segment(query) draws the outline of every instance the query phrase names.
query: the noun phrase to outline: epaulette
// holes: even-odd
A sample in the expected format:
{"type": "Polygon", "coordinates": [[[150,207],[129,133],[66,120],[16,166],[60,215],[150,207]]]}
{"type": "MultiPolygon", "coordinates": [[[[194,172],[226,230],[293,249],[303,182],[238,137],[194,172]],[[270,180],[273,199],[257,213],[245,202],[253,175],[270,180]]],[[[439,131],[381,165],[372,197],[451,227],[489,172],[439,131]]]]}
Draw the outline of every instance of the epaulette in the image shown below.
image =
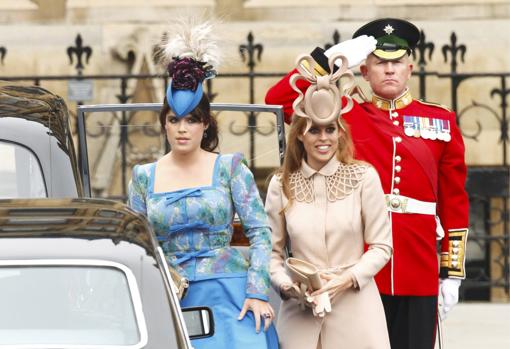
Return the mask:
{"type": "Polygon", "coordinates": [[[426,105],[440,108],[445,110],[449,112],[453,112],[453,110],[452,110],[446,106],[441,104],[430,102],[425,101],[417,99],[416,101],[417,101],[422,104],[426,105]]]}

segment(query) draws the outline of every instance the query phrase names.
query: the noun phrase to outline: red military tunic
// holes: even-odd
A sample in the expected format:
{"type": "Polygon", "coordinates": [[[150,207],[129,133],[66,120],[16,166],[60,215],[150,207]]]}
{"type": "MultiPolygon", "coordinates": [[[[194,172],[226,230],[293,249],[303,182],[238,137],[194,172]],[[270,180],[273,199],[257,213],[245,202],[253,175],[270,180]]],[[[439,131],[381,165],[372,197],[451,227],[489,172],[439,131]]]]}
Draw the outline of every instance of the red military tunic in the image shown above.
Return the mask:
{"type": "MultiPolygon", "coordinates": [[[[377,170],[385,193],[403,196],[424,202],[436,202],[436,213],[446,234],[441,243],[441,251],[447,253],[449,248],[448,237],[449,230],[467,230],[469,209],[468,197],[465,190],[466,168],[464,160],[464,146],[454,113],[440,106],[427,104],[411,98],[410,93],[404,93],[398,100],[390,101],[374,98],[374,103],[355,103],[351,111],[343,115],[343,119],[349,124],[355,148],[355,158],[371,163],[377,170]],[[423,120],[448,120],[451,139],[448,141],[427,139],[406,135],[404,131],[404,116],[419,117],[423,120]],[[391,104],[393,108],[385,108],[391,104]]],[[[375,278],[381,294],[411,296],[437,296],[439,272],[436,245],[436,217],[432,214],[389,212],[393,235],[393,257],[375,278]]],[[[289,86],[289,79],[294,70],[269,90],[266,96],[266,103],[283,105],[286,121],[290,122],[293,113],[292,103],[298,94],[289,86]]],[[[297,85],[304,91],[308,84],[300,80],[297,85]]]]}

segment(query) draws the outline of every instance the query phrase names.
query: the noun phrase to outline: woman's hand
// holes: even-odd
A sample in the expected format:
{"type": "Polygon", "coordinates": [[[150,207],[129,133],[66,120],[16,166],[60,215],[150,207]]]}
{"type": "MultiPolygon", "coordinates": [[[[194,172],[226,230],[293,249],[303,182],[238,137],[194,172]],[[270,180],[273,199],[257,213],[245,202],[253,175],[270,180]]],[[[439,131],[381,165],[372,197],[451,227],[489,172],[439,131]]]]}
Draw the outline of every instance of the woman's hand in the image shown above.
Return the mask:
{"type": "Polygon", "coordinates": [[[268,302],[257,299],[247,298],[244,303],[243,307],[239,315],[238,320],[242,320],[248,311],[252,311],[255,319],[255,324],[256,332],[259,334],[260,330],[261,318],[264,322],[264,331],[267,331],[272,322],[272,321],[275,316],[274,310],[268,302]]]}
{"type": "Polygon", "coordinates": [[[305,306],[314,309],[317,304],[316,297],[311,297],[311,290],[307,288],[304,284],[299,283],[295,283],[291,284],[289,283],[285,283],[280,286],[280,293],[283,300],[287,300],[293,298],[297,300],[299,304],[304,311],[305,306]]]}
{"type": "Polygon", "coordinates": [[[321,278],[325,280],[326,284],[321,288],[317,290],[310,295],[314,296],[326,292],[328,292],[330,300],[333,301],[337,295],[354,286],[353,277],[351,272],[345,272],[339,275],[327,273],[321,273],[321,278]]]}
{"type": "Polygon", "coordinates": [[[302,292],[298,283],[292,283],[294,284],[286,283],[285,283],[280,286],[280,292],[284,299],[294,298],[295,299],[302,300],[304,296],[304,293],[302,292]]]}

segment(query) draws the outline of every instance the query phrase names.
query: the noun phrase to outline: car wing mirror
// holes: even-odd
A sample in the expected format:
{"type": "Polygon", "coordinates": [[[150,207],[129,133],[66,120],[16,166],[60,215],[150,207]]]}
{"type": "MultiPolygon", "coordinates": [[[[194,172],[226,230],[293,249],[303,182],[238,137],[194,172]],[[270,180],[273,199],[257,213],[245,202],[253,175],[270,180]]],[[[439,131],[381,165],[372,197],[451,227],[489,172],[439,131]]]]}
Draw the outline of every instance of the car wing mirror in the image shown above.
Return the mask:
{"type": "Polygon", "coordinates": [[[204,338],[213,336],[214,332],[214,319],[213,314],[211,309],[207,307],[189,307],[187,308],[182,308],[182,311],[190,339],[204,338]]]}

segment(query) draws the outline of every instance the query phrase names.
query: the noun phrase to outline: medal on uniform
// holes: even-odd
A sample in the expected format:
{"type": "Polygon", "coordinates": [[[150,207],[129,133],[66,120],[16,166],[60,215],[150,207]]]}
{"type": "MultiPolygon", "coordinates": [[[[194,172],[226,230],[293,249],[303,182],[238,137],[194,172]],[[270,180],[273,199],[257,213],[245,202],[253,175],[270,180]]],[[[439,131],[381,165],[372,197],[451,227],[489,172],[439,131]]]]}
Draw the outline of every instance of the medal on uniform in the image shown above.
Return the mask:
{"type": "Polygon", "coordinates": [[[445,130],[444,128],[445,134],[444,139],[447,143],[448,142],[451,140],[450,125],[449,120],[443,120],[443,121],[445,125],[445,130]]]}
{"type": "Polygon", "coordinates": [[[413,136],[414,136],[415,126],[413,119],[413,117],[408,116],[404,116],[404,131],[405,135],[410,137],[413,136]]]}
{"type": "Polygon", "coordinates": [[[442,130],[443,130],[442,121],[444,120],[438,119],[434,119],[437,127],[437,139],[444,141],[445,139],[444,134],[442,130]]]}
{"type": "Polygon", "coordinates": [[[406,136],[419,138],[420,137],[427,140],[441,140],[447,142],[451,141],[450,125],[449,120],[446,120],[434,118],[417,116],[408,116],[404,115],[404,132],[406,136]]]}
{"type": "Polygon", "coordinates": [[[418,138],[423,136],[421,127],[420,122],[421,122],[419,117],[415,116],[408,116],[404,115],[404,132],[406,136],[418,138]]]}
{"type": "Polygon", "coordinates": [[[419,119],[420,128],[421,136],[424,139],[429,139],[429,132],[427,124],[427,119],[422,117],[417,118],[419,119]]]}
{"type": "Polygon", "coordinates": [[[429,121],[430,137],[431,140],[436,140],[437,138],[437,129],[436,120],[438,119],[429,118],[428,121],[429,121]]]}
{"type": "Polygon", "coordinates": [[[440,119],[440,128],[439,133],[441,136],[441,138],[440,139],[446,142],[450,142],[451,141],[450,126],[449,120],[444,120],[440,119]]]}

